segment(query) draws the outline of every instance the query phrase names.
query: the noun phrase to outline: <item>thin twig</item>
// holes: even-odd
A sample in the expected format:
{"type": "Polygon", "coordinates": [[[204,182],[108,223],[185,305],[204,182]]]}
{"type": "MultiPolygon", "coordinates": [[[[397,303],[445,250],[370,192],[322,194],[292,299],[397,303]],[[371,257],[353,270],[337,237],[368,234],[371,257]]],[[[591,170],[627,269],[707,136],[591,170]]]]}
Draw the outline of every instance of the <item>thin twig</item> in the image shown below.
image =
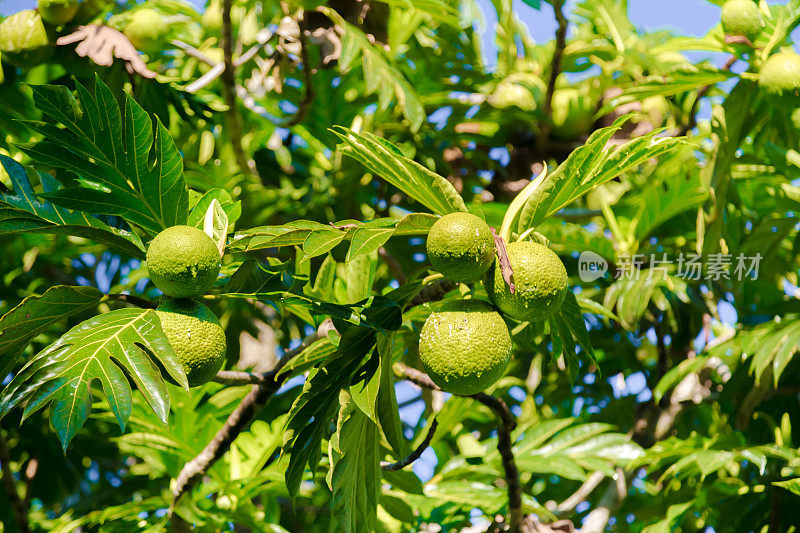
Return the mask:
{"type": "Polygon", "coordinates": [[[558,25],[555,34],[555,47],[551,63],[551,70],[544,102],[544,112],[546,119],[543,124],[541,132],[538,138],[538,146],[540,154],[545,154],[550,133],[552,128],[552,101],[556,86],[557,79],[561,72],[562,61],[566,44],[566,37],[568,26],[568,21],[563,13],[563,0],[554,0],[552,3],[556,20],[558,25]]]}
{"type": "Polygon", "coordinates": [[[386,263],[392,275],[402,286],[406,281],[407,277],[398,260],[387,251],[382,245],[378,250],[378,254],[386,263]]]}
{"type": "Polygon", "coordinates": [[[233,43],[231,14],[232,0],[223,0],[222,7],[222,24],[221,45],[224,56],[224,69],[221,75],[223,97],[227,108],[226,115],[232,146],[237,164],[242,172],[250,173],[251,177],[258,178],[257,172],[254,161],[248,159],[244,151],[242,140],[242,131],[241,118],[238,112],[236,95],[235,68],[233,60],[233,43]]]}
{"type": "Polygon", "coordinates": [[[129,303],[138,307],[146,309],[155,309],[158,305],[144,298],[128,294],[118,294],[107,294],[106,296],[107,300],[129,303]]]}
{"type": "Polygon", "coordinates": [[[30,526],[28,522],[28,511],[24,501],[20,496],[17,490],[10,464],[10,452],[6,440],[0,431],[0,467],[7,496],[12,508],[13,513],[19,529],[21,533],[30,533],[30,526]]]}
{"type": "MultiPolygon", "coordinates": [[[[689,122],[678,130],[677,136],[684,136],[697,125],[697,114],[700,101],[707,93],[710,89],[712,85],[707,85],[702,87],[697,91],[695,100],[692,105],[692,108],[690,113],[689,122]]],[[[730,71],[733,66],[738,59],[736,55],[732,55],[721,68],[722,71],[730,71]]]]}
{"type": "Polygon", "coordinates": [[[588,514],[583,523],[580,533],[602,533],[605,529],[610,517],[627,495],[628,490],[626,473],[620,468],[616,468],[615,477],[611,482],[595,508],[588,514]]]}
{"type": "Polygon", "coordinates": [[[587,498],[599,485],[606,476],[602,471],[596,471],[591,474],[577,490],[560,504],[557,505],[556,512],[562,514],[572,511],[576,506],[587,498]]]}
{"type": "Polygon", "coordinates": [[[313,83],[313,77],[307,50],[308,42],[305,34],[301,32],[299,38],[300,50],[300,54],[304,76],[305,93],[303,98],[298,105],[298,109],[292,118],[285,122],[284,127],[290,127],[301,123],[305,117],[314,98],[315,94],[313,83]]]}
{"type": "MultiPolygon", "coordinates": [[[[481,403],[493,411],[499,420],[497,448],[501,458],[506,480],[510,514],[509,526],[512,533],[521,533],[524,517],[522,506],[522,492],[519,477],[519,473],[513,453],[511,435],[516,426],[516,420],[508,407],[503,400],[484,393],[478,393],[467,396],[481,403]]],[[[442,390],[425,373],[397,362],[393,367],[394,372],[397,376],[423,387],[435,390],[442,390]]]]}
{"type": "Polygon", "coordinates": [[[176,479],[170,513],[174,508],[181,496],[191,489],[216,461],[220,459],[229,449],[231,444],[240,433],[246,429],[267,401],[280,387],[288,375],[280,373],[291,359],[299,354],[313,342],[319,338],[316,333],[306,339],[294,350],[287,351],[272,370],[263,374],[263,381],[253,386],[248,394],[231,414],[213,438],[197,456],[190,461],[186,463],[176,479]]]}
{"type": "Polygon", "coordinates": [[[384,462],[380,463],[383,470],[394,471],[399,470],[415,462],[429,446],[439,422],[434,418],[430,424],[426,435],[421,444],[410,454],[396,463],[384,462]]]}

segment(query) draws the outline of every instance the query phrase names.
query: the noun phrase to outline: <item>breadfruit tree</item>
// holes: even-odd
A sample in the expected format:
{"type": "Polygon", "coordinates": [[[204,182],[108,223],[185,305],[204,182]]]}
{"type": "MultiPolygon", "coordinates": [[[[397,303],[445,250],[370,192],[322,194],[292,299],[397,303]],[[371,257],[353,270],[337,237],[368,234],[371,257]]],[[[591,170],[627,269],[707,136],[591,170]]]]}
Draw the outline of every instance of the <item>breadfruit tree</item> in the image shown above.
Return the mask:
{"type": "Polygon", "coordinates": [[[800,487],[800,302],[800,60],[791,38],[800,21],[800,2],[697,1],[697,13],[714,13],[703,36],[643,28],[630,18],[626,0],[425,1],[373,0],[213,0],[192,4],[180,1],[40,0],[38,6],[0,7],[0,386],[1,531],[223,531],[315,532],[508,531],[794,531],[800,487]]]}

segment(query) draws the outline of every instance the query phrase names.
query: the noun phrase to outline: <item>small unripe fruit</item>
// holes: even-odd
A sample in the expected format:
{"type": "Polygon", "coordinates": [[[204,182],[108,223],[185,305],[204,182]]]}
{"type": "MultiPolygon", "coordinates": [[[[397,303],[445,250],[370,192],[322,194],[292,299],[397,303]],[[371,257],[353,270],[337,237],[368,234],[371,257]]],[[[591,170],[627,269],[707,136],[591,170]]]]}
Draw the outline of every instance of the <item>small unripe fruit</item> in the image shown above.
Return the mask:
{"type": "Polygon", "coordinates": [[[76,0],[39,0],[37,10],[44,21],[55,26],[60,26],[68,23],[74,18],[79,8],[79,2],[76,0]]]}
{"type": "Polygon", "coordinates": [[[456,282],[467,283],[479,280],[492,264],[495,253],[494,238],[490,228],[481,218],[469,213],[459,212],[445,215],[434,223],[429,233],[426,246],[428,254],[433,267],[449,279],[456,282]]]}
{"type": "Polygon", "coordinates": [[[48,58],[52,52],[51,41],[49,33],[45,27],[41,16],[33,10],[23,10],[3,20],[0,24],[0,50],[3,54],[3,57],[18,66],[24,68],[34,66],[48,58]]]}
{"type": "Polygon", "coordinates": [[[137,49],[143,51],[154,51],[158,49],[161,43],[162,38],[168,32],[168,26],[166,21],[162,15],[157,11],[149,8],[137,9],[133,14],[131,19],[125,27],[124,34],[137,49]]]}
{"type": "Polygon", "coordinates": [[[742,36],[746,37],[752,41],[758,36],[761,31],[763,23],[760,10],[756,4],[751,0],[729,0],[722,6],[721,16],[721,20],[723,28],[726,34],[734,36],[742,36]]]}
{"type": "Polygon", "coordinates": [[[762,67],[760,72],[759,83],[769,97],[780,103],[791,105],[796,105],[800,100],[800,55],[790,50],[784,50],[768,58],[762,67]]]}

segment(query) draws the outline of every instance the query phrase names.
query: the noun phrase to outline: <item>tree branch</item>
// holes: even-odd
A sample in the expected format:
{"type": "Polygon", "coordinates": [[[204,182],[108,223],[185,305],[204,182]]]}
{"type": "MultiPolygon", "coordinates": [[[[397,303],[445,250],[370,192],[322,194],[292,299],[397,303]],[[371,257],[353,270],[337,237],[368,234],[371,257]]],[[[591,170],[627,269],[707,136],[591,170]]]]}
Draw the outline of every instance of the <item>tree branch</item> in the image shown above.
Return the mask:
{"type": "Polygon", "coordinates": [[[414,307],[429,302],[438,301],[442,299],[447,293],[456,288],[459,284],[443,278],[436,281],[424,287],[411,301],[409,307],[414,307]]]}
{"type": "Polygon", "coordinates": [[[128,303],[144,309],[155,309],[158,305],[144,298],[128,294],[118,294],[107,294],[106,299],[113,301],[128,303]]]}
{"type": "Polygon", "coordinates": [[[575,492],[561,503],[556,506],[555,511],[558,513],[566,513],[572,511],[575,507],[589,496],[606,477],[604,473],[600,471],[593,472],[575,492]]]}
{"type": "Polygon", "coordinates": [[[615,509],[619,506],[620,502],[627,496],[627,480],[625,472],[621,468],[617,468],[615,477],[609,485],[598,503],[597,507],[588,514],[583,523],[580,533],[602,533],[605,529],[607,523],[615,509]]]}
{"type": "Polygon", "coordinates": [[[300,51],[300,55],[303,68],[305,91],[304,97],[298,105],[298,109],[294,116],[284,124],[284,127],[290,127],[301,123],[305,117],[312,102],[315,96],[313,81],[313,77],[307,50],[308,43],[305,33],[301,31],[299,37],[300,51]]]}
{"type": "Polygon", "coordinates": [[[227,107],[226,114],[226,119],[237,164],[242,172],[248,173],[255,178],[259,178],[257,172],[254,161],[247,158],[242,143],[242,131],[241,118],[238,112],[237,107],[235,73],[235,67],[233,59],[233,43],[231,14],[232,0],[223,0],[222,7],[222,21],[221,44],[224,56],[224,68],[221,75],[223,97],[227,107]]]}
{"type": "MultiPolygon", "coordinates": [[[[506,480],[510,514],[509,526],[512,533],[521,533],[524,517],[522,507],[522,493],[518,471],[513,453],[511,435],[516,426],[516,420],[503,400],[484,393],[478,393],[467,396],[483,404],[493,411],[499,420],[497,448],[501,458],[506,480]]],[[[393,367],[395,375],[423,387],[435,390],[441,390],[425,373],[397,362],[393,367]]]]}
{"type": "Polygon", "coordinates": [[[265,374],[247,372],[243,371],[220,371],[213,379],[215,382],[230,386],[249,385],[247,384],[256,385],[266,382],[265,374]]]}
{"type": "MultiPolygon", "coordinates": [[[[229,417],[213,438],[197,456],[190,461],[186,463],[176,479],[173,491],[173,500],[170,510],[170,515],[183,494],[190,490],[212,465],[226,453],[237,436],[246,429],[271,396],[278,390],[288,374],[281,374],[282,369],[291,359],[299,354],[313,342],[319,338],[319,334],[314,334],[306,339],[294,350],[287,351],[272,370],[263,374],[260,382],[252,386],[251,390],[229,417]]],[[[244,372],[234,372],[233,374],[248,374],[244,372]]],[[[252,380],[247,382],[238,384],[252,383],[252,380]]]]}
{"type": "MultiPolygon", "coordinates": [[[[700,101],[707,93],[710,89],[712,85],[707,85],[698,89],[695,100],[693,103],[688,123],[681,127],[677,132],[677,136],[684,136],[697,125],[697,117],[696,117],[698,110],[700,101]]],[[[733,66],[738,59],[736,55],[732,55],[720,69],[724,71],[730,71],[733,66]]]]}
{"type": "Polygon", "coordinates": [[[399,470],[415,462],[429,446],[439,422],[434,418],[430,424],[426,435],[422,442],[411,454],[399,461],[394,463],[384,462],[380,463],[383,470],[394,471],[399,470]]]}
{"type": "Polygon", "coordinates": [[[13,514],[21,533],[28,533],[31,531],[28,519],[28,510],[24,501],[20,496],[17,490],[10,464],[10,452],[6,440],[0,431],[0,467],[7,496],[12,508],[13,514]]]}
{"type": "Polygon", "coordinates": [[[566,37],[568,26],[568,22],[563,13],[564,0],[554,0],[552,3],[556,20],[558,25],[555,34],[555,47],[551,63],[551,70],[544,102],[544,112],[546,119],[543,124],[542,130],[538,138],[538,146],[540,154],[545,154],[550,133],[552,129],[552,101],[556,86],[557,79],[561,72],[561,66],[566,44],[566,37]]]}
{"type": "Polygon", "coordinates": [[[402,285],[406,282],[407,277],[400,264],[399,261],[388,252],[385,247],[381,246],[378,250],[378,254],[386,263],[392,276],[402,285]]]}

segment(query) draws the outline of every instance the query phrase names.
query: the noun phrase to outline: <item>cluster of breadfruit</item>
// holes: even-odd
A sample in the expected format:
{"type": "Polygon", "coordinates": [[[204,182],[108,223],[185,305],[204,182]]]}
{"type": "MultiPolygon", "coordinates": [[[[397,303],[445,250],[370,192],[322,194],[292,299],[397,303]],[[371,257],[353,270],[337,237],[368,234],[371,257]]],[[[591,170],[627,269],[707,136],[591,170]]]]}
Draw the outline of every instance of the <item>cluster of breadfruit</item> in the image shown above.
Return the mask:
{"type": "Polygon", "coordinates": [[[213,240],[200,229],[188,226],[174,226],[161,231],[149,245],[146,256],[149,275],[154,284],[165,294],[156,311],[163,330],[185,371],[189,386],[193,387],[201,385],[211,380],[224,364],[226,349],[226,335],[218,319],[208,307],[194,299],[210,289],[219,275],[221,264],[220,252],[213,240]]]}
{"type": "MultiPolygon", "coordinates": [[[[766,59],[761,67],[759,75],[759,84],[773,103],[794,108],[800,106],[800,56],[790,48],[780,50],[766,59]]],[[[729,0],[722,6],[721,15],[721,21],[724,32],[729,36],[746,38],[751,44],[758,39],[762,32],[764,25],[761,10],[753,0],[729,0]]]]}
{"type": "Polygon", "coordinates": [[[495,238],[489,226],[478,216],[468,213],[450,213],[437,220],[429,232],[426,247],[432,267],[453,282],[470,283],[482,280],[490,301],[467,299],[446,302],[433,311],[424,324],[419,337],[419,359],[434,382],[445,391],[460,395],[474,394],[494,384],[505,372],[511,357],[512,344],[510,334],[503,315],[510,319],[529,322],[546,319],[561,306],[568,290],[568,276],[564,265],[556,254],[545,245],[528,241],[511,242],[504,248],[513,274],[513,288],[507,281],[497,256],[495,238]]]}

